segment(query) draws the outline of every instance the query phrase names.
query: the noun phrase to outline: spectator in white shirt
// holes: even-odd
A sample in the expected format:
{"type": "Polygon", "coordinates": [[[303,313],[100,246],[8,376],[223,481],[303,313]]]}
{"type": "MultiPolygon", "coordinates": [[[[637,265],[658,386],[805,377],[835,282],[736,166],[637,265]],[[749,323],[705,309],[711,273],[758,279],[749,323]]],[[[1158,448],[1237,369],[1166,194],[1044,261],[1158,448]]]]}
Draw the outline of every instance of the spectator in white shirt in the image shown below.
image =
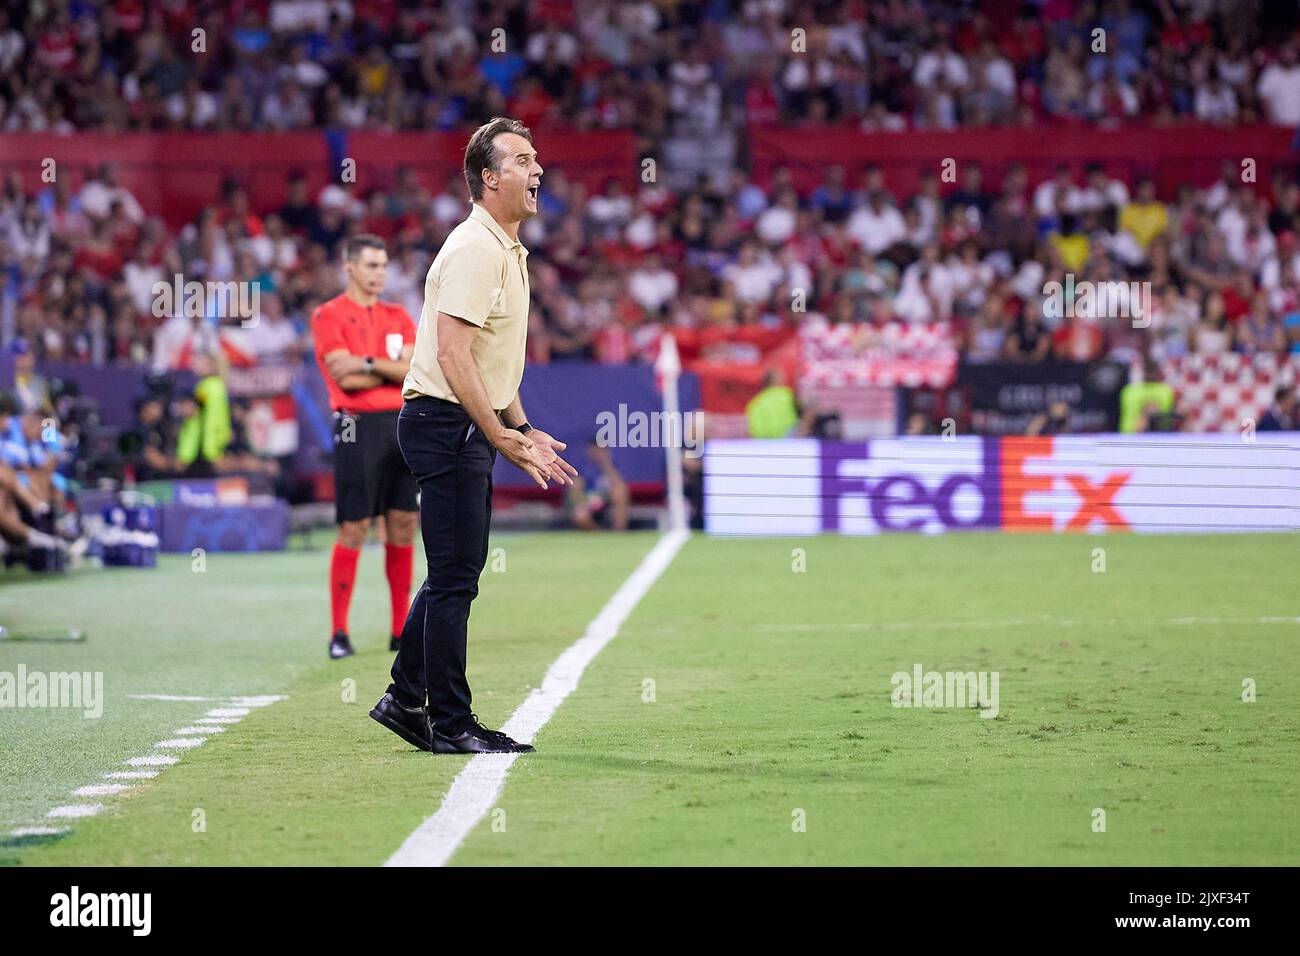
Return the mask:
{"type": "Polygon", "coordinates": [[[155,296],[155,285],[160,282],[170,285],[173,277],[165,276],[162,265],[150,262],[152,249],[142,244],[135,251],[133,258],[124,265],[123,278],[132,303],[136,311],[142,315],[152,313],[155,296]]]}
{"type": "Polygon", "coordinates": [[[280,78],[283,83],[292,82],[308,89],[315,89],[324,85],[329,79],[329,72],[318,63],[307,59],[304,47],[299,43],[290,47],[289,62],[280,68],[280,78]]]}
{"type": "Polygon", "coordinates": [[[313,112],[311,103],[298,83],[291,81],[286,81],[263,99],[261,117],[264,124],[270,129],[279,130],[302,129],[313,123],[313,112]]]}
{"type": "Polygon", "coordinates": [[[534,63],[544,61],[550,53],[559,62],[567,64],[572,63],[578,53],[578,40],[571,34],[560,30],[557,24],[552,21],[542,31],[531,34],[525,49],[525,57],[534,63]]]}
{"type": "Polygon", "coordinates": [[[250,349],[259,363],[288,361],[299,356],[300,350],[299,345],[301,336],[291,321],[285,316],[280,298],[276,293],[262,292],[259,296],[259,311],[258,320],[242,330],[241,343],[250,349]]]}
{"type": "Polygon", "coordinates": [[[921,258],[903,271],[898,294],[894,301],[894,311],[901,318],[914,324],[948,319],[951,315],[951,308],[956,289],[955,277],[950,269],[940,261],[938,247],[933,244],[924,248],[921,258]]]}
{"type": "Polygon", "coordinates": [[[344,183],[331,182],[322,189],[317,198],[317,203],[322,211],[336,210],[346,217],[354,219],[362,217],[366,211],[365,203],[358,197],[355,183],[350,182],[344,183]]]}
{"type": "Polygon", "coordinates": [[[128,218],[137,224],[143,222],[145,217],[142,207],[130,191],[121,186],[118,182],[115,164],[105,163],[100,166],[97,176],[88,180],[83,186],[78,195],[82,211],[94,220],[104,220],[110,215],[114,203],[120,202],[128,218]]]}
{"type": "Polygon", "coordinates": [[[1268,118],[1273,124],[1292,127],[1300,126],[1300,65],[1297,61],[1297,53],[1294,44],[1288,42],[1280,49],[1278,61],[1264,68],[1257,83],[1257,92],[1265,105],[1268,118]]]}
{"type": "Polygon", "coordinates": [[[1255,206],[1247,213],[1245,227],[1234,235],[1228,235],[1228,254],[1235,262],[1257,275],[1268,262],[1275,260],[1277,245],[1273,234],[1268,226],[1267,213],[1261,206],[1255,206]]]}
{"type": "Polygon", "coordinates": [[[690,118],[706,128],[713,128],[720,119],[721,91],[718,83],[713,80],[713,68],[705,56],[703,48],[697,44],[690,49],[684,58],[674,59],[669,68],[670,92],[670,104],[674,113],[690,118]]]}
{"type": "Polygon", "coordinates": [[[946,38],[941,36],[933,41],[930,48],[919,56],[913,74],[913,81],[923,89],[933,88],[941,79],[948,87],[957,90],[965,89],[970,80],[969,70],[963,57],[951,49],[946,38]]]}
{"type": "Polygon", "coordinates": [[[1201,197],[1201,205],[1210,212],[1216,212],[1221,209],[1241,182],[1240,178],[1241,172],[1239,167],[1235,165],[1234,160],[1224,160],[1221,166],[1220,176],[1201,197]]]}
{"type": "Polygon", "coordinates": [[[16,65],[22,58],[25,51],[25,40],[22,34],[11,26],[9,9],[0,7],[0,75],[10,75],[16,65]]]}
{"type": "Polygon", "coordinates": [[[678,293],[679,283],[676,275],[670,270],[664,267],[659,256],[651,254],[628,275],[628,294],[651,315],[657,314],[662,308],[673,300],[678,293]]]}
{"type": "Polygon", "coordinates": [[[791,246],[787,246],[777,252],[776,263],[782,271],[782,275],[779,285],[785,289],[787,297],[796,290],[804,290],[805,294],[813,288],[814,279],[812,271],[809,266],[799,259],[791,246]]]}
{"type": "Polygon", "coordinates": [[[409,315],[416,316],[420,314],[423,304],[424,282],[428,268],[428,258],[423,250],[415,246],[406,246],[399,255],[389,261],[388,279],[385,289],[385,298],[403,306],[409,315]]]}
{"type": "Polygon", "coordinates": [[[1240,243],[1247,227],[1250,198],[1244,189],[1237,189],[1216,217],[1215,226],[1225,239],[1229,250],[1240,243]]]}
{"type": "Polygon", "coordinates": [[[796,228],[798,212],[798,199],[793,189],[785,188],[779,194],[775,203],[760,214],[755,224],[755,232],[760,239],[770,247],[781,246],[793,236],[796,228]]]}
{"type": "Polygon", "coordinates": [[[724,268],[721,276],[731,285],[736,298],[742,304],[767,302],[782,277],[782,269],[774,263],[766,252],[760,253],[758,244],[748,240],[741,247],[738,260],[724,268]]]}
{"type": "Polygon", "coordinates": [[[270,28],[277,33],[292,33],[314,31],[323,32],[328,28],[333,6],[340,15],[346,13],[344,19],[352,20],[351,4],[336,4],[321,0],[275,0],[271,3],[270,16],[270,28]]]}
{"type": "Polygon", "coordinates": [[[1068,205],[1069,198],[1075,189],[1069,167],[1065,165],[1057,165],[1053,178],[1045,181],[1034,191],[1033,202],[1035,213],[1041,220],[1055,217],[1063,201],[1068,205]]]}
{"type": "Polygon", "coordinates": [[[904,218],[888,199],[884,190],[873,190],[870,194],[867,204],[855,211],[847,223],[846,232],[861,247],[876,256],[907,236],[907,227],[904,218]]]}
{"type": "Polygon", "coordinates": [[[838,19],[827,27],[827,51],[830,56],[837,57],[842,53],[846,53],[855,63],[864,64],[868,61],[865,24],[861,18],[862,12],[854,13],[849,10],[847,5],[842,5],[834,15],[838,19]]]}
{"type": "Polygon", "coordinates": [[[1236,122],[1238,109],[1237,98],[1232,88],[1220,77],[1199,86],[1196,91],[1194,103],[1195,114],[1200,121],[1220,125],[1228,125],[1236,122]]]}
{"type": "Polygon", "coordinates": [[[1121,180],[1108,177],[1100,163],[1089,163],[1086,172],[1086,181],[1082,188],[1071,191],[1067,199],[1067,208],[1073,213],[1080,215],[1091,212],[1100,212],[1109,208],[1120,209],[1129,202],[1129,190],[1121,180]]]}
{"type": "Polygon", "coordinates": [[[952,283],[953,293],[960,305],[972,313],[980,308],[995,280],[994,271],[990,265],[979,260],[979,244],[974,239],[967,239],[961,246],[958,252],[949,256],[946,266],[952,283]]]}
{"type": "Polygon", "coordinates": [[[984,84],[992,92],[1011,101],[1015,98],[1017,84],[1014,66],[1008,59],[999,52],[997,46],[991,39],[986,39],[981,50],[981,58],[984,84]]]}
{"type": "Polygon", "coordinates": [[[463,174],[457,170],[448,176],[446,188],[431,201],[431,211],[436,222],[443,224],[458,222],[466,216],[469,205],[469,199],[463,174]]]}
{"type": "Polygon", "coordinates": [[[586,211],[588,218],[595,227],[604,232],[607,238],[612,238],[632,219],[633,205],[632,198],[624,192],[622,184],[619,180],[611,177],[606,183],[603,193],[594,196],[588,201],[586,211]]]}
{"type": "Polygon", "coordinates": [[[50,251],[50,227],[41,214],[38,203],[34,200],[30,200],[26,203],[21,217],[11,223],[8,236],[10,249],[14,258],[19,260],[32,259],[42,261],[49,257],[50,251]]]}
{"type": "Polygon", "coordinates": [[[183,89],[174,93],[167,98],[165,108],[168,118],[173,124],[188,129],[203,129],[209,127],[216,121],[219,111],[217,98],[212,94],[204,90],[198,79],[190,78],[183,89]]]}
{"type": "Polygon", "coordinates": [[[926,244],[935,236],[942,220],[944,211],[944,202],[939,192],[937,176],[931,171],[927,171],[922,174],[917,193],[911,200],[911,208],[916,212],[918,219],[917,226],[922,245],[926,244]]]}
{"type": "Polygon", "coordinates": [[[264,234],[246,239],[246,246],[261,269],[294,270],[298,264],[297,244],[286,233],[283,220],[279,215],[272,213],[264,219],[264,234]]]}
{"type": "Polygon", "coordinates": [[[639,197],[634,202],[633,216],[624,230],[624,240],[633,248],[642,250],[650,248],[658,241],[658,221],[652,213],[646,208],[639,197]]]}

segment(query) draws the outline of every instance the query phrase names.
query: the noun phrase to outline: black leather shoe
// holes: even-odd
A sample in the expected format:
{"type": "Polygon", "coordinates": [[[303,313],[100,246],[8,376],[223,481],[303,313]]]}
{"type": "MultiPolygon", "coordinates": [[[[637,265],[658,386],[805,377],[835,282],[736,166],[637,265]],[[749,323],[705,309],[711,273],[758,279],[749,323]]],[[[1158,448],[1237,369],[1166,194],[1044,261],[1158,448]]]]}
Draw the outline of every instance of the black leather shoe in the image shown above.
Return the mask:
{"type": "Polygon", "coordinates": [[[390,636],[389,650],[395,652],[399,650],[400,646],[400,635],[395,634],[390,636]]]}
{"type": "Polygon", "coordinates": [[[498,731],[492,731],[482,726],[475,715],[471,715],[470,719],[460,732],[453,735],[442,733],[430,723],[432,751],[436,753],[525,753],[534,752],[535,748],[530,745],[521,743],[498,731]]]}
{"type": "Polygon", "coordinates": [[[329,655],[331,659],[340,659],[345,657],[354,655],[355,653],[348,636],[346,632],[340,630],[333,634],[329,648],[329,655]]]}
{"type": "Polygon", "coordinates": [[[371,717],[407,742],[425,752],[432,752],[431,729],[425,708],[411,708],[401,704],[390,693],[386,693],[369,713],[371,717]]]}

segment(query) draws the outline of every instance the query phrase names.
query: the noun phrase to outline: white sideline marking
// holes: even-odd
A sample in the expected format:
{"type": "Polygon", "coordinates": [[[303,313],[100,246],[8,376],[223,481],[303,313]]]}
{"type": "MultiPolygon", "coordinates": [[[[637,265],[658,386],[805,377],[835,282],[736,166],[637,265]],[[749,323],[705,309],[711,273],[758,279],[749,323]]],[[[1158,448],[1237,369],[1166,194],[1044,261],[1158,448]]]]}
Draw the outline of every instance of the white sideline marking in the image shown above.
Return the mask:
{"type": "MultiPolygon", "coordinates": [[[[540,687],[525,698],[501,730],[522,742],[531,742],[569,694],[576,688],[586,667],[617,634],[625,620],[671,562],[690,535],[688,531],[673,531],[663,536],[608,601],[580,639],[573,643],[551,664],[540,687]]],[[[481,754],[473,757],[456,777],[437,812],[425,820],[383,865],[388,866],[443,866],[483,816],[490,811],[518,754],[491,755],[481,754]]]]}
{"type": "Polygon", "coordinates": [[[25,826],[14,829],[9,834],[14,837],[59,835],[68,832],[68,828],[41,826],[25,826]]]}
{"type": "Polygon", "coordinates": [[[240,707],[261,707],[286,699],[285,695],[237,695],[221,697],[159,694],[135,694],[128,695],[129,699],[174,702],[216,702],[227,703],[240,707]]]}
{"type": "Polygon", "coordinates": [[[179,758],[174,756],[160,755],[151,755],[147,756],[137,757],[126,759],[125,764],[131,766],[169,766],[178,762],[179,758]]]}
{"type": "MultiPolygon", "coordinates": [[[[194,724],[207,724],[211,726],[185,726],[173,732],[175,736],[153,744],[155,750],[190,750],[202,745],[214,735],[224,733],[228,725],[236,724],[254,708],[261,708],[286,699],[287,695],[234,695],[219,697],[160,694],[127,695],[131,699],[187,703],[220,702],[231,706],[211,709],[206,717],[195,719],[194,724]]],[[[148,770],[121,770],[100,774],[103,780],[143,780],[157,778],[162,769],[180,762],[178,756],[154,753],[148,755],[129,758],[124,761],[124,766],[160,768],[148,770]]],[[[106,809],[101,803],[83,804],[58,806],[48,812],[48,818],[70,818],[96,815],[106,809]]],[[[84,785],[71,793],[75,797],[115,796],[132,789],[131,785],[118,783],[84,785]]],[[[57,830],[46,827],[26,827],[11,831],[13,836],[42,835],[67,832],[66,828],[57,830]]]]}
{"type": "Polygon", "coordinates": [[[81,787],[73,791],[71,795],[79,797],[102,796],[114,795],[131,789],[129,785],[121,784],[95,784],[81,787]]]}

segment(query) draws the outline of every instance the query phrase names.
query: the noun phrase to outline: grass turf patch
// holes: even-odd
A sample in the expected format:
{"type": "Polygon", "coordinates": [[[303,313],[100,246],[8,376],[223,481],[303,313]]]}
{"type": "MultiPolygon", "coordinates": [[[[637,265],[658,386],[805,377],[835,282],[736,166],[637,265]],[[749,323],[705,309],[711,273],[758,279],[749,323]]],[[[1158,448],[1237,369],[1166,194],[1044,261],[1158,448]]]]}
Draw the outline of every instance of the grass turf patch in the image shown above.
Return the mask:
{"type": "MultiPolygon", "coordinates": [[[[326,586],[328,550],[271,555],[209,556],[205,574],[191,574],[189,560],[168,558],[158,573],[88,574],[15,586],[29,626],[79,621],[94,607],[90,638],[81,648],[0,644],[0,671],[22,659],[29,668],[105,670],[105,717],[93,721],[66,710],[0,711],[5,737],[18,745],[0,754],[0,816],[7,825],[57,824],[40,818],[50,806],[69,802],[74,787],[104,782],[99,777],[202,715],[213,703],[135,701],[127,694],[289,694],[289,699],[254,712],[132,792],[107,799],[103,815],[71,822],[73,832],[63,839],[11,838],[0,845],[0,858],[9,863],[102,865],[353,864],[382,862],[430,812],[467,758],[421,755],[366,716],[388,684],[387,589],[380,560],[369,551],[362,558],[351,618],[356,657],[327,661],[328,615],[326,586]],[[195,833],[196,810],[203,810],[204,831],[195,833]]],[[[491,727],[505,720],[558,654],[576,638],[653,542],[653,535],[603,537],[563,535],[494,537],[489,564],[505,571],[484,573],[471,624],[470,675],[477,711],[491,727]]]]}
{"type": "MultiPolygon", "coordinates": [[[[1293,798],[1300,706],[1300,615],[1294,603],[1294,536],[963,536],[691,540],[538,737],[539,751],[516,761],[496,809],[465,841],[453,864],[1275,864],[1300,862],[1300,826],[1293,798]],[[987,720],[974,708],[892,707],[892,674],[924,670],[999,672],[999,716],[987,720]],[[1244,678],[1256,681],[1257,702],[1242,702],[1244,678]],[[1092,573],[1097,547],[1106,549],[1106,573],[1092,573]]],[[[363,557],[353,615],[357,658],[326,662],[325,551],[269,556],[212,556],[202,582],[177,558],[161,569],[22,583],[26,627],[83,626],[94,608],[86,645],[23,645],[29,668],[105,668],[110,706],[98,722],[56,711],[1,714],[0,817],[21,822],[212,705],[124,701],[124,693],[288,693],[109,806],[61,839],[10,840],[0,859],[27,864],[380,864],[433,809],[468,758],[421,756],[364,716],[387,682],[386,591],[376,559],[363,557]],[[205,832],[194,833],[194,810],[204,810],[205,832]]],[[[504,538],[506,574],[485,573],[471,628],[471,678],[484,722],[499,726],[651,548],[653,536],[540,535],[504,538]]],[[[0,669],[10,668],[16,645],[0,645],[0,669]]]]}
{"type": "Polygon", "coordinates": [[[1294,536],[1152,537],[1002,536],[982,535],[765,540],[695,539],[677,559],[546,729],[543,752],[516,763],[502,801],[505,828],[478,827],[452,861],[461,864],[1293,864],[1300,860],[1300,824],[1293,799],[1300,706],[1300,632],[1293,590],[1294,536]],[[936,671],[999,671],[1000,709],[994,720],[972,709],[894,708],[891,676],[917,664],[936,671]],[[1107,572],[1090,571],[1096,546],[1107,550],[1107,572]],[[1257,681],[1258,701],[1242,702],[1242,679],[1257,681]],[[791,571],[795,547],[805,549],[806,573],[791,571]],[[1093,832],[1097,809],[1105,812],[1106,832],[1093,832]]]}

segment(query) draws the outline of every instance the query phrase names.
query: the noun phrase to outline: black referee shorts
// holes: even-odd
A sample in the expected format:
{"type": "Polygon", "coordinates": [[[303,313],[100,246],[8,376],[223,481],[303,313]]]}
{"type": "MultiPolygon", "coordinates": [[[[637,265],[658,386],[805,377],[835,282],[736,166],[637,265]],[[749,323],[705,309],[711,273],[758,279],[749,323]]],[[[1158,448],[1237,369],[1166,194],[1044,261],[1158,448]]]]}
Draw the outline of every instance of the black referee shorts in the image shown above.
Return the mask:
{"type": "Polygon", "coordinates": [[[415,512],[419,510],[417,499],[419,488],[402,455],[397,438],[398,410],[349,414],[340,412],[335,414],[334,441],[334,472],[337,522],[365,520],[391,510],[415,512]]]}

